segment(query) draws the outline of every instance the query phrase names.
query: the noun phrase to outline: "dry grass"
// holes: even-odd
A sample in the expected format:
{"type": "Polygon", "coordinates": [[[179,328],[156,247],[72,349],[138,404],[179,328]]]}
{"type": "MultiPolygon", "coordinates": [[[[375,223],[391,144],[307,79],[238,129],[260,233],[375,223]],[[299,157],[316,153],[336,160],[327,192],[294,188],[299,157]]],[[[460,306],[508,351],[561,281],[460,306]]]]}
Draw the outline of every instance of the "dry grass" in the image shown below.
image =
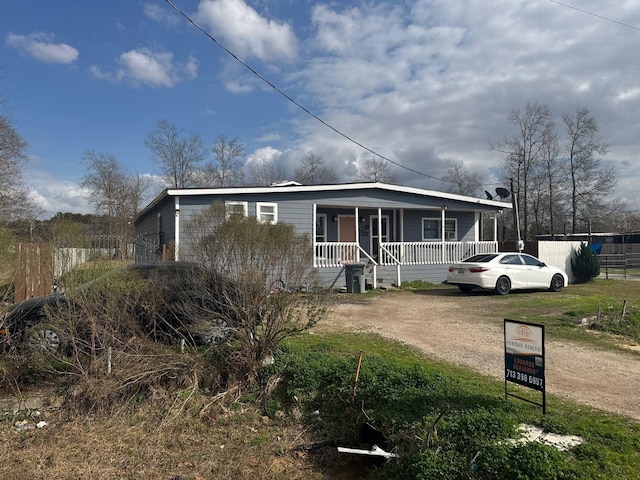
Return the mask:
{"type": "Polygon", "coordinates": [[[61,411],[48,411],[38,418],[49,422],[44,428],[17,433],[8,419],[2,425],[3,460],[0,465],[0,477],[16,479],[159,479],[165,478],[200,479],[229,479],[233,478],[272,479],[318,479],[327,478],[322,472],[323,468],[300,447],[307,440],[302,427],[290,418],[275,421],[261,415],[258,410],[246,404],[231,408],[214,405],[198,410],[197,405],[203,406],[211,399],[200,397],[189,403],[191,407],[167,422],[169,411],[158,405],[139,407],[135,412],[105,417],[84,416],[68,417],[61,411]]]}
{"type": "MultiPolygon", "coordinates": [[[[204,368],[199,355],[121,355],[113,360],[118,367],[112,373],[83,378],[66,387],[64,402],[60,408],[43,409],[37,416],[33,411],[5,417],[0,424],[0,440],[3,446],[3,460],[0,464],[0,478],[23,479],[239,479],[322,479],[333,465],[334,449],[319,449],[310,454],[306,447],[313,443],[313,433],[302,423],[302,414],[294,408],[291,412],[278,411],[271,417],[264,415],[262,406],[240,383],[225,390],[215,389],[216,377],[209,368],[204,368]],[[29,429],[17,430],[15,421],[28,420],[29,429]],[[48,423],[42,428],[33,428],[40,420],[48,423]]],[[[60,390],[61,383],[50,388],[60,390]]]]}
{"type": "MultiPolygon", "coordinates": [[[[334,448],[316,449],[310,454],[306,446],[313,444],[313,433],[302,423],[302,414],[294,408],[291,412],[278,411],[270,417],[265,415],[260,400],[255,400],[251,390],[240,382],[222,384],[220,375],[202,353],[173,353],[164,348],[150,348],[144,352],[114,354],[112,373],[97,372],[81,377],[74,374],[66,385],[61,381],[47,382],[50,392],[63,392],[64,402],[60,408],[43,409],[37,417],[33,411],[5,416],[0,425],[0,440],[3,446],[0,478],[15,479],[240,479],[312,479],[336,478],[325,473],[333,468],[337,455],[334,448]],[[19,431],[14,422],[27,419],[30,428],[19,431]],[[40,420],[48,423],[42,428],[33,428],[40,420]]],[[[2,385],[5,392],[19,393],[6,378],[2,385]]],[[[267,387],[262,395],[270,395],[267,387]]]]}

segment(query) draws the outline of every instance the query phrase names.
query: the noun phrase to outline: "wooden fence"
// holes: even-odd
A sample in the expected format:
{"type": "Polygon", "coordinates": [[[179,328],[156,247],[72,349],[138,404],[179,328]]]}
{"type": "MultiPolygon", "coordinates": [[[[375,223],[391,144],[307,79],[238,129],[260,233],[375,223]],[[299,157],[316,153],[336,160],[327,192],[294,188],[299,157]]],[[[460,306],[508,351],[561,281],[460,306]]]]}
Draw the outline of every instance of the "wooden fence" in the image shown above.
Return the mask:
{"type": "Polygon", "coordinates": [[[14,302],[19,302],[32,297],[48,294],[52,292],[53,284],[53,275],[52,254],[51,245],[42,243],[16,243],[17,267],[15,281],[14,302]]]}

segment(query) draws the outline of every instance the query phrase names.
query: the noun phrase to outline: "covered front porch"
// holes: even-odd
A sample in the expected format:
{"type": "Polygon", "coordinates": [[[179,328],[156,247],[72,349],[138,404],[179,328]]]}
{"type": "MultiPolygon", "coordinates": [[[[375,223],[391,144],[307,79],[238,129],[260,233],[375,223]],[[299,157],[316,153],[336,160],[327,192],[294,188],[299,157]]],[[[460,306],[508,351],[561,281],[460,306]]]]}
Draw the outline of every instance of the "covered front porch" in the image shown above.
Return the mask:
{"type": "Polygon", "coordinates": [[[489,253],[498,251],[497,232],[497,221],[495,212],[489,212],[484,221],[491,224],[483,225],[483,212],[469,210],[451,211],[445,206],[438,209],[430,208],[397,208],[343,207],[314,205],[313,213],[314,267],[320,269],[339,269],[340,276],[345,265],[356,263],[365,263],[373,288],[377,288],[378,270],[384,267],[386,271],[393,268],[396,285],[401,285],[403,269],[411,268],[412,272],[421,271],[415,266],[424,266],[425,271],[436,268],[442,271],[443,266],[479,253],[489,253]],[[491,240],[481,240],[483,230],[490,230],[491,240]]]}

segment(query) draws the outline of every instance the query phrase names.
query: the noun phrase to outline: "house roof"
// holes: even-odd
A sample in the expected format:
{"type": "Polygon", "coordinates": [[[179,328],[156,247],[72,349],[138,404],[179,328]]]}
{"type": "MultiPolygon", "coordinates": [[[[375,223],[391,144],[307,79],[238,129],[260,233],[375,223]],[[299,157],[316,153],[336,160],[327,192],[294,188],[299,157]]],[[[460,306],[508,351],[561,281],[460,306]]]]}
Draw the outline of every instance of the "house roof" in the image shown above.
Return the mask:
{"type": "Polygon", "coordinates": [[[502,209],[511,208],[511,203],[466,196],[438,191],[405,186],[374,182],[331,184],[311,185],[301,185],[294,182],[286,182],[269,186],[253,187],[196,188],[172,189],[165,189],[139,213],[136,219],[143,215],[166,197],[208,195],[213,196],[235,194],[261,194],[282,193],[285,189],[287,193],[304,192],[348,191],[367,190],[371,189],[412,194],[422,196],[463,202],[471,204],[494,207],[502,209]]]}

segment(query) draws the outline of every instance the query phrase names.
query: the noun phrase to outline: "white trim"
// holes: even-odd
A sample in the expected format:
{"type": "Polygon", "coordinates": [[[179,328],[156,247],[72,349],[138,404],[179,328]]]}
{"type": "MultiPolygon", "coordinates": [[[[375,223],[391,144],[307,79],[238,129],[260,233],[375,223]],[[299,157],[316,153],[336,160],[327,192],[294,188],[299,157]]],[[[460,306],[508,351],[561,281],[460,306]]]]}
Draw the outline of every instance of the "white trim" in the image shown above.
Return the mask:
{"type": "Polygon", "coordinates": [[[180,254],[180,198],[178,195],[175,199],[174,209],[175,207],[175,226],[174,243],[175,241],[174,248],[174,261],[179,261],[180,259],[179,252],[180,254]]]}
{"type": "Polygon", "coordinates": [[[278,203],[262,202],[256,202],[256,218],[261,222],[267,222],[274,224],[278,223],[278,203]],[[274,208],[272,212],[265,213],[261,212],[263,207],[269,207],[274,208]],[[263,220],[262,215],[272,217],[272,220],[263,220]]]}
{"type": "MultiPolygon", "coordinates": [[[[324,218],[323,225],[323,231],[321,232],[323,239],[321,243],[327,241],[328,231],[328,227],[327,223],[328,221],[328,217],[327,213],[322,213],[318,214],[314,205],[314,211],[315,219],[313,223],[313,239],[317,239],[318,235],[317,226],[317,222],[318,218],[324,218]]],[[[313,240],[316,241],[318,240],[313,240]]]]}
{"type": "MultiPolygon", "coordinates": [[[[248,217],[248,202],[246,201],[237,201],[229,200],[225,201],[225,207],[240,205],[243,207],[243,214],[245,218],[248,217]]],[[[227,210],[229,210],[228,207],[227,210]]]]}
{"type": "Polygon", "coordinates": [[[459,219],[455,218],[446,217],[444,223],[442,222],[442,218],[436,217],[421,217],[421,222],[420,226],[421,230],[421,242],[435,242],[454,241],[458,241],[458,227],[457,229],[458,220],[459,219]],[[439,225],[438,224],[439,238],[424,238],[424,220],[436,221],[439,225]],[[455,230],[454,229],[455,237],[453,238],[443,238],[442,232],[447,233],[445,227],[447,222],[454,222],[455,230]]]}
{"type": "Polygon", "coordinates": [[[213,196],[235,194],[279,194],[285,192],[311,192],[344,191],[365,190],[369,189],[413,194],[415,195],[440,199],[460,201],[472,205],[498,207],[504,209],[512,208],[511,202],[503,202],[442,192],[411,187],[374,182],[363,183],[316,185],[302,185],[255,187],[206,188],[180,189],[166,189],[153,200],[138,214],[137,218],[143,215],[166,196],[186,196],[209,195],[213,196]]]}
{"type": "Polygon", "coordinates": [[[378,209],[378,214],[372,215],[369,216],[370,231],[369,240],[369,251],[380,259],[381,249],[381,244],[390,242],[391,241],[390,229],[391,219],[388,214],[381,215],[381,209],[378,209]],[[374,251],[374,238],[378,239],[378,251],[374,251]],[[382,236],[382,231],[383,219],[386,226],[386,233],[382,236]],[[374,231],[373,227],[375,223],[378,235],[374,237],[374,231]]]}
{"type": "Polygon", "coordinates": [[[282,193],[283,191],[292,192],[337,191],[347,191],[371,189],[407,193],[444,199],[455,200],[482,205],[489,205],[510,208],[510,203],[478,198],[431,190],[427,190],[418,188],[374,182],[368,183],[338,184],[314,185],[302,185],[298,186],[294,185],[285,187],[240,187],[216,188],[172,189],[168,189],[162,193],[170,196],[177,195],[205,195],[254,194],[282,193]]]}

